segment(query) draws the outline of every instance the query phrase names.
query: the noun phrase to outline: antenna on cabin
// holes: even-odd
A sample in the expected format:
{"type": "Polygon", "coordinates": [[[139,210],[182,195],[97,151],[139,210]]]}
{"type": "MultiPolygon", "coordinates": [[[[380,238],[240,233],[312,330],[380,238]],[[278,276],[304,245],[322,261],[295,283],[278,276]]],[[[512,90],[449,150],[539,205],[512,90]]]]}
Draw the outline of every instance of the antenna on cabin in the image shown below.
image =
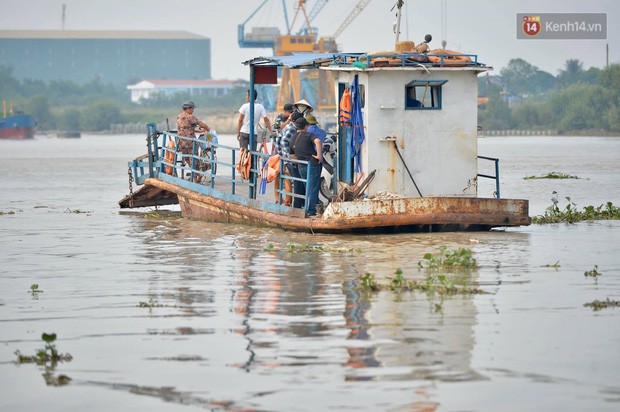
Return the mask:
{"type": "Polygon", "coordinates": [[[66,4],[62,4],[62,30],[65,30],[65,18],[66,4]]]}
{"type": "Polygon", "coordinates": [[[442,0],[441,5],[441,33],[442,39],[441,44],[442,49],[446,49],[447,40],[446,42],[447,32],[447,0],[442,0]]]}
{"type": "MultiPolygon", "coordinates": [[[[399,39],[400,30],[401,14],[401,9],[404,4],[404,0],[397,0],[395,7],[397,7],[397,15],[396,13],[397,18],[395,30],[396,36],[396,43],[398,43],[399,39]]],[[[392,7],[393,11],[394,7],[392,7]]]]}

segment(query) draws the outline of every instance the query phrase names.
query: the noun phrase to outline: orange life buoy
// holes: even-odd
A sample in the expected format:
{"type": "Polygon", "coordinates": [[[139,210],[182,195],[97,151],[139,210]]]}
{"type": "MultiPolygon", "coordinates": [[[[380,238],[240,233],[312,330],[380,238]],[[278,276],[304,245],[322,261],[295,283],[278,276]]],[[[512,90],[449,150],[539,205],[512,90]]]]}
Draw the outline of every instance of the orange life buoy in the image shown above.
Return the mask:
{"type": "Polygon", "coordinates": [[[371,60],[371,62],[370,66],[373,67],[395,67],[402,66],[403,64],[403,60],[402,58],[390,57],[383,57],[379,58],[376,58],[371,60]]]}
{"type": "Polygon", "coordinates": [[[441,49],[436,49],[431,51],[427,53],[428,60],[433,63],[446,65],[453,66],[464,66],[471,62],[471,58],[467,56],[462,53],[454,51],[441,49]]]}

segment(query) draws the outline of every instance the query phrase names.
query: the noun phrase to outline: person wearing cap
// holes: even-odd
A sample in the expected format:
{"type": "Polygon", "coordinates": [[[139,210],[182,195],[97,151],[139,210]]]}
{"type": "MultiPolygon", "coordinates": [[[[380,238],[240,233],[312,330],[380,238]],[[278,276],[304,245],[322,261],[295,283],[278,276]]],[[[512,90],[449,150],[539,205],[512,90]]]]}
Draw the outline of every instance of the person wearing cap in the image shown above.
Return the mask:
{"type": "MultiPolygon", "coordinates": [[[[297,132],[294,121],[304,116],[298,112],[293,112],[290,117],[290,120],[287,125],[283,128],[281,133],[276,136],[275,147],[276,153],[281,155],[281,157],[285,159],[290,158],[290,142],[297,132]]],[[[296,169],[296,165],[290,162],[285,162],[284,167],[284,174],[288,176],[293,176],[292,169],[296,169]]],[[[292,183],[290,179],[283,179],[285,191],[292,194],[292,183]]],[[[292,196],[285,195],[283,205],[291,206],[292,196]]],[[[276,201],[277,202],[279,198],[277,190],[279,189],[279,183],[276,183],[275,191],[276,201]]]]}
{"type": "MultiPolygon", "coordinates": [[[[203,128],[205,132],[210,131],[210,127],[205,123],[201,121],[193,114],[196,106],[193,101],[187,101],[182,104],[183,111],[177,116],[177,128],[178,136],[182,136],[190,138],[195,138],[195,132],[197,127],[203,128]]],[[[178,139],[177,145],[178,149],[183,155],[183,162],[191,164],[191,156],[193,152],[194,145],[194,141],[180,138],[176,138],[178,139]]]]}
{"type": "MultiPolygon", "coordinates": [[[[237,138],[242,149],[248,150],[250,139],[250,91],[249,89],[246,94],[246,103],[241,106],[239,110],[240,115],[239,115],[237,131],[237,138]]],[[[266,111],[263,105],[256,102],[257,96],[256,90],[254,90],[254,143],[251,149],[252,151],[256,151],[257,133],[260,120],[263,119],[268,130],[271,130],[271,124],[267,116],[266,111]]],[[[272,130],[271,135],[275,134],[272,130]]]]}
{"type": "Polygon", "coordinates": [[[281,113],[277,115],[274,121],[273,126],[274,131],[278,134],[281,134],[286,125],[291,122],[290,117],[295,110],[292,103],[288,103],[283,106],[283,109],[281,113]]]}
{"type": "MultiPolygon", "coordinates": [[[[294,194],[306,194],[307,210],[308,216],[313,216],[317,214],[316,206],[319,200],[318,197],[322,164],[322,143],[318,136],[307,131],[309,126],[308,122],[304,117],[300,117],[295,122],[297,133],[290,143],[291,148],[290,150],[291,156],[299,160],[303,160],[309,162],[306,164],[297,164],[297,173],[301,179],[307,179],[307,186],[302,182],[294,181],[294,194]]],[[[296,204],[303,206],[303,201],[296,204]]],[[[295,198],[294,205],[298,199],[299,198],[295,198]]]]}
{"type": "Polygon", "coordinates": [[[314,115],[309,114],[305,116],[305,117],[308,122],[309,126],[307,131],[316,135],[320,139],[322,144],[323,144],[327,136],[327,135],[326,131],[322,129],[318,126],[318,122],[314,115]]]}

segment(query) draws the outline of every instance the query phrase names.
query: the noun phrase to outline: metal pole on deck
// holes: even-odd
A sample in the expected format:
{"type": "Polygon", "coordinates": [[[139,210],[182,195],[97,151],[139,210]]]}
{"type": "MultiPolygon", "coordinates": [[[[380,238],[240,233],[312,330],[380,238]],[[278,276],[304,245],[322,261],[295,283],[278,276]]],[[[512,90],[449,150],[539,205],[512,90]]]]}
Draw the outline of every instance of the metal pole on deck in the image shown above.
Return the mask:
{"type": "MultiPolygon", "coordinates": [[[[254,106],[255,92],[254,88],[255,80],[255,69],[254,65],[250,64],[250,70],[249,109],[249,113],[250,117],[249,121],[249,145],[248,150],[252,151],[254,146],[254,106]]],[[[255,199],[255,190],[256,176],[254,172],[254,157],[255,156],[251,155],[250,175],[249,184],[250,182],[249,191],[249,195],[250,199],[255,199]]]]}
{"type": "Polygon", "coordinates": [[[404,3],[404,1],[402,0],[398,0],[396,5],[397,9],[397,14],[396,33],[396,43],[398,43],[399,39],[400,30],[401,16],[401,9],[404,3]]]}

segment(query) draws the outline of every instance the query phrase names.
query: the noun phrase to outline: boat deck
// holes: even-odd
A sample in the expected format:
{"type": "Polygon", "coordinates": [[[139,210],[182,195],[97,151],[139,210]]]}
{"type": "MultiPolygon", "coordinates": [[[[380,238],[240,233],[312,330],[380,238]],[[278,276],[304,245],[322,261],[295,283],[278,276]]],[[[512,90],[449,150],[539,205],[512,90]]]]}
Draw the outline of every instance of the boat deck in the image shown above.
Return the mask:
{"type": "MultiPolygon", "coordinates": [[[[175,134],[155,132],[149,140],[149,154],[140,157],[129,163],[131,179],[135,179],[135,183],[145,186],[119,201],[120,208],[125,208],[179,204],[183,216],[202,220],[281,228],[286,230],[337,233],[342,232],[388,232],[397,231],[420,232],[479,230],[488,230],[494,227],[528,225],[530,222],[528,200],[466,197],[416,197],[362,198],[333,201],[326,206],[323,213],[317,216],[306,216],[306,210],[281,205],[276,201],[273,183],[261,185],[260,166],[252,168],[253,176],[248,180],[242,179],[235,167],[240,149],[216,144],[217,158],[200,155],[185,156],[193,162],[193,167],[180,161],[181,154],[175,150],[166,148],[165,141],[173,138],[175,134]],[[166,154],[174,153],[174,160],[166,161],[166,154]],[[172,167],[172,174],[165,173],[166,166],[172,167]],[[157,140],[163,134],[164,142],[157,140]]],[[[261,165],[269,155],[259,152],[252,152],[254,165],[261,165]]],[[[291,178],[280,175],[280,179],[291,178]]]]}

